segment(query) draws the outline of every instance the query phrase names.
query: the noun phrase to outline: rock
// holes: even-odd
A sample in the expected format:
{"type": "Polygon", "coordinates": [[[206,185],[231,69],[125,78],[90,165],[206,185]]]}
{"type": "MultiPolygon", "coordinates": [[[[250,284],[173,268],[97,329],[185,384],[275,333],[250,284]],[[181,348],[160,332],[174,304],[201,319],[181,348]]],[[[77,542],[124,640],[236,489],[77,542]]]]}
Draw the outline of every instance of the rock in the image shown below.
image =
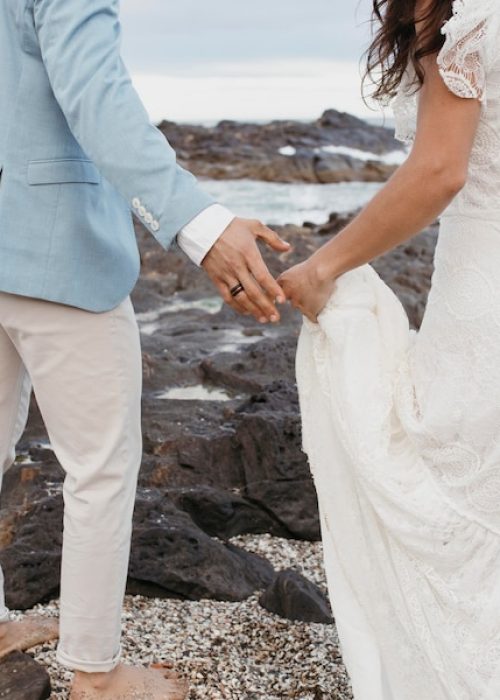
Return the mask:
{"type": "Polygon", "coordinates": [[[366,182],[383,182],[389,178],[395,170],[394,166],[388,165],[381,161],[375,160],[366,161],[357,159],[347,155],[332,154],[324,153],[314,157],[314,169],[317,182],[324,184],[329,184],[343,182],[361,181],[366,182]]]}
{"type": "Polygon", "coordinates": [[[28,453],[31,458],[36,454],[36,461],[30,462],[19,461],[10,469],[6,472],[1,493],[0,504],[2,508],[21,507],[35,499],[39,500],[42,495],[49,495],[61,490],[64,478],[64,473],[51,450],[40,450],[34,447],[28,453]]]}
{"type": "MultiPolygon", "coordinates": [[[[284,481],[271,481],[251,482],[244,490],[245,497],[252,503],[271,514],[280,524],[285,535],[290,538],[314,541],[319,540],[321,536],[318,518],[318,509],[316,492],[313,481],[309,478],[284,481]]],[[[271,534],[280,534],[276,531],[271,534]]]]}
{"type": "MultiPolygon", "coordinates": [[[[236,391],[258,393],[271,384],[274,378],[279,378],[285,380],[291,380],[294,375],[297,332],[290,333],[289,329],[284,328],[280,337],[269,339],[264,337],[259,343],[242,349],[235,353],[221,353],[209,359],[201,362],[200,367],[204,380],[236,391]]],[[[296,412],[297,405],[296,391],[291,389],[289,395],[291,402],[289,406],[289,412],[296,412]]]]}
{"type": "Polygon", "coordinates": [[[20,652],[14,652],[0,660],[0,700],[44,700],[51,697],[51,683],[47,671],[30,656],[20,652]]]}
{"type": "Polygon", "coordinates": [[[286,570],[278,573],[272,583],[260,597],[259,602],[267,610],[287,619],[311,623],[333,624],[333,618],[328,600],[319,588],[300,574],[292,570],[286,570]]]}
{"type": "Polygon", "coordinates": [[[163,589],[166,595],[193,600],[205,598],[227,601],[242,601],[255,591],[268,585],[273,576],[273,567],[262,558],[245,552],[237,547],[212,539],[198,528],[187,514],[180,511],[164,499],[159,492],[141,493],[136,503],[129,575],[133,581],[154,585],[156,590],[163,589]]]}
{"type": "MultiPolygon", "coordinates": [[[[301,429],[296,386],[288,381],[276,381],[241,402],[233,409],[227,408],[221,415],[216,407],[210,407],[212,415],[197,407],[174,407],[177,420],[186,426],[187,435],[177,436],[171,432],[162,443],[161,436],[170,422],[164,410],[162,424],[158,419],[158,432],[154,434],[147,428],[148,450],[158,456],[146,461],[142,471],[141,485],[157,487],[168,486],[168,493],[178,507],[187,511],[201,528],[209,534],[224,537],[247,533],[267,532],[277,536],[317,540],[320,535],[315,491],[306,457],[301,448],[301,429]],[[158,459],[168,465],[162,468],[158,464],[158,459]],[[227,488],[232,489],[238,493],[227,493],[227,488]]],[[[268,353],[265,346],[239,357],[249,382],[257,384],[262,365],[268,353]]],[[[233,364],[220,360],[219,385],[232,383],[233,364]]]]}
{"type": "MultiPolygon", "coordinates": [[[[161,491],[152,489],[139,489],[135,511],[129,574],[130,578],[129,590],[148,589],[155,595],[184,598],[192,600],[203,598],[232,601],[244,600],[255,591],[268,585],[274,574],[272,566],[262,558],[211,538],[194,523],[189,514],[178,509],[161,491]]],[[[9,545],[0,550],[0,562],[5,572],[7,605],[14,609],[26,609],[58,595],[61,559],[63,502],[61,494],[44,497],[21,514],[17,514],[10,526],[11,532],[9,545]]]]}
{"type": "Polygon", "coordinates": [[[159,127],[176,151],[180,162],[197,176],[218,179],[251,179],[272,182],[284,182],[329,183],[347,181],[385,181],[396,168],[376,159],[385,153],[404,148],[394,138],[392,130],[371,125],[353,116],[328,109],[317,121],[309,123],[286,121],[276,121],[266,124],[249,124],[225,120],[213,127],[181,125],[166,121],[162,122],[159,127]],[[329,146],[340,146],[372,153],[374,157],[370,160],[327,151],[329,146]]]}
{"type": "Polygon", "coordinates": [[[313,228],[318,235],[332,236],[338,233],[349,224],[355,213],[347,214],[331,213],[327,222],[319,226],[313,226],[313,228]]]}
{"type": "Polygon", "coordinates": [[[0,523],[0,531],[4,526],[2,520],[11,517],[9,529],[11,533],[9,544],[0,550],[0,563],[4,571],[6,580],[6,604],[13,609],[27,609],[38,603],[45,602],[56,596],[59,590],[62,537],[63,504],[62,495],[46,496],[42,494],[40,500],[28,507],[24,513],[18,513],[14,518],[9,511],[2,512],[0,523]]]}
{"type": "Polygon", "coordinates": [[[196,525],[207,534],[223,539],[227,539],[244,534],[256,534],[269,533],[284,537],[289,535],[288,530],[265,510],[238,495],[222,490],[204,486],[169,491],[169,496],[178,508],[189,514],[196,525]]]}
{"type": "Polygon", "coordinates": [[[285,481],[306,480],[310,478],[310,471],[306,457],[302,450],[301,423],[295,386],[288,382],[278,382],[271,385],[245,402],[239,407],[236,421],[236,435],[241,445],[241,454],[246,484],[270,480],[277,481],[285,481]]]}

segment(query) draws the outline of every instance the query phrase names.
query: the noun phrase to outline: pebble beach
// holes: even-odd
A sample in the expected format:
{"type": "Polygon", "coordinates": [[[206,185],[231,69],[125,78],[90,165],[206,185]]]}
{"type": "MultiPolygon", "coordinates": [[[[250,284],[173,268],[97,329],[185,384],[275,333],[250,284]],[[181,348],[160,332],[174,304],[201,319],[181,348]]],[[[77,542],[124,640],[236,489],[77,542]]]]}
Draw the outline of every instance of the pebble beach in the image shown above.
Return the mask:
{"type": "MultiPolygon", "coordinates": [[[[283,700],[290,697],[299,700],[352,700],[349,680],[341,659],[335,625],[299,623],[283,619],[262,609],[257,593],[242,603],[228,603],[205,600],[193,602],[169,599],[155,599],[138,596],[126,596],[123,619],[123,660],[128,663],[142,663],[169,662],[190,682],[189,700],[283,700]]],[[[233,537],[232,542],[269,559],[277,570],[292,567],[326,590],[322,561],[321,544],[288,540],[267,535],[251,536],[233,537]]],[[[55,662],[55,642],[35,648],[33,655],[50,673],[53,691],[51,699],[67,700],[72,676],[55,662]]],[[[33,611],[49,616],[58,615],[57,601],[37,606],[33,611]]]]}

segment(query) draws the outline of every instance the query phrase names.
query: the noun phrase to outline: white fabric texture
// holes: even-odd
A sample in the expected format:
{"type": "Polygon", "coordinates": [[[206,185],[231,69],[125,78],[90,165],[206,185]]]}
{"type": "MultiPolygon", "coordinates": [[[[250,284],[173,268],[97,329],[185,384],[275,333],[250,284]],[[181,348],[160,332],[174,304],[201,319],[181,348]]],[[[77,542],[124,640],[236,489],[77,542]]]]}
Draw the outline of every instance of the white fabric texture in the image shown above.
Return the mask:
{"type": "Polygon", "coordinates": [[[206,255],[235,217],[228,209],[219,204],[213,204],[204,210],[199,214],[181,230],[177,236],[177,243],[183,251],[196,265],[200,266],[206,255]]]}
{"type": "MultiPolygon", "coordinates": [[[[137,478],[142,456],[141,418],[142,362],[139,331],[130,296],[111,311],[96,313],[39,299],[0,293],[0,475],[11,466],[15,456],[15,446],[25,429],[32,385],[54,451],[66,474],[63,492],[65,505],[60,610],[60,638],[56,660],[70,668],[88,672],[110,671],[120,659],[121,613],[126,580],[137,478]]],[[[9,618],[4,601],[3,578],[0,572],[0,623],[9,618]]]]}
{"type": "MultiPolygon", "coordinates": [[[[442,216],[428,305],[419,331],[412,330],[402,304],[369,264],[342,275],[317,325],[304,319],[297,356],[297,377],[303,424],[303,443],[317,488],[329,591],[344,658],[357,700],[492,700],[500,698],[500,77],[498,28],[499,7],[488,0],[461,0],[454,5],[454,15],[444,28],[447,38],[438,60],[448,87],[460,96],[483,99],[481,121],[473,150],[467,186],[442,216]]],[[[398,135],[414,135],[417,95],[399,96],[398,135]]]]}

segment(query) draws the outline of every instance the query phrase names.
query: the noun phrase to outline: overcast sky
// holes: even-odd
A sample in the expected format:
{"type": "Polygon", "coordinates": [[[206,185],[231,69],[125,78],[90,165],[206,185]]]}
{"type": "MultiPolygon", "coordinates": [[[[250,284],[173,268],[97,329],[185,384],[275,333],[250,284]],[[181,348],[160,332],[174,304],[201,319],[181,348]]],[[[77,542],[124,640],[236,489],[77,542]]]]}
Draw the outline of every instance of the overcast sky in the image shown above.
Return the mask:
{"type": "Polygon", "coordinates": [[[367,23],[369,0],[160,0],[122,0],[123,54],[138,89],[154,119],[166,118],[201,121],[223,118],[262,119],[277,117],[311,118],[330,105],[360,114],[368,114],[360,98],[359,59],[368,42],[369,33],[367,23]]]}

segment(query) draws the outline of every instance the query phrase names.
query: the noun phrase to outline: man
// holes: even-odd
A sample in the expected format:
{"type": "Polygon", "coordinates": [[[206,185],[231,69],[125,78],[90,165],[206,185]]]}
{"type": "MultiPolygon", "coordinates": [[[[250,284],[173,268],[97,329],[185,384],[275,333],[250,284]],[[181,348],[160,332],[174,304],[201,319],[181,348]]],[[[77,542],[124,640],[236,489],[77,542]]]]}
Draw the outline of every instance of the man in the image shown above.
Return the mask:
{"type": "MultiPolygon", "coordinates": [[[[71,698],[184,698],[185,690],[175,678],[166,679],[158,670],[120,665],[120,618],[127,570],[136,482],[142,451],[140,420],[141,358],[139,335],[129,294],[139,275],[139,256],[132,222],[131,209],[166,250],[175,238],[187,254],[208,273],[228,305],[263,322],[280,320],[276,302],[284,302],[283,292],[265,267],[256,242],[259,237],[279,253],[289,246],[259,222],[238,219],[207,196],[192,176],[176,164],[174,151],[150,122],[119,55],[120,31],[117,0],[0,0],[0,169],[0,474],[14,462],[15,446],[26,425],[30,391],[34,389],[53,448],[66,473],[64,488],[65,512],[58,661],[76,671],[71,698]]],[[[22,623],[10,622],[3,595],[3,581],[0,575],[0,655],[57,636],[55,626],[34,618],[22,623]]]]}

